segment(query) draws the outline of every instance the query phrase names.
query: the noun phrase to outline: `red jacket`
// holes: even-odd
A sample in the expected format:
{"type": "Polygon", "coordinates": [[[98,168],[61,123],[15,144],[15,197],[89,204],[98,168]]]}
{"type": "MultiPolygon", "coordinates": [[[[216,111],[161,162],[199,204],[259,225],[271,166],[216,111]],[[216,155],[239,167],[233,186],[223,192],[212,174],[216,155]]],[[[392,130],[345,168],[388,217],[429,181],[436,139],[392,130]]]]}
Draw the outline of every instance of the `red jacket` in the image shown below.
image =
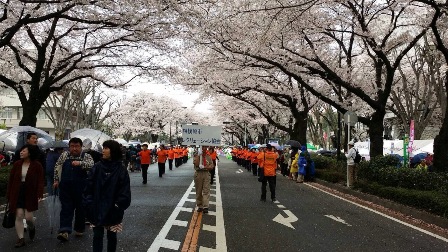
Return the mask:
{"type": "MultiPolygon", "coordinates": [[[[25,185],[26,189],[25,194],[26,195],[25,206],[26,210],[30,212],[38,210],[38,198],[43,198],[44,181],[44,177],[43,168],[39,161],[36,160],[31,162],[26,175],[25,180],[25,185]]],[[[15,213],[20,189],[22,174],[22,160],[17,160],[14,164],[12,169],[10,173],[9,181],[7,189],[7,198],[10,206],[9,207],[11,211],[15,213]]]]}

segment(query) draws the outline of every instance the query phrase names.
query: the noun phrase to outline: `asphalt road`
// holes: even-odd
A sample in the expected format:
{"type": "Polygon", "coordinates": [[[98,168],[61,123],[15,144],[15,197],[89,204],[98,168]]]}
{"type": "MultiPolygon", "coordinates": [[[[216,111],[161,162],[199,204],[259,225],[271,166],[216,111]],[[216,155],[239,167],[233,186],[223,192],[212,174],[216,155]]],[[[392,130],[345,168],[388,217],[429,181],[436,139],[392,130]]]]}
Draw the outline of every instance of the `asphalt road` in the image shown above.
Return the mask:
{"type": "MultiPolygon", "coordinates": [[[[316,189],[312,184],[298,184],[277,175],[277,202],[271,202],[269,192],[267,202],[260,202],[261,183],[250,173],[228,160],[221,158],[216,182],[212,187],[209,214],[198,214],[193,211],[195,204],[194,187],[192,183],[194,171],[190,162],[172,171],[168,170],[162,179],[158,177],[156,165],[150,165],[148,185],[142,185],[141,173],[131,173],[132,204],[125,214],[123,233],[118,234],[118,251],[179,251],[183,249],[191,251],[361,251],[448,251],[448,240],[404,224],[316,189]]],[[[91,251],[92,231],[88,229],[82,238],[71,236],[69,242],[61,243],[56,238],[56,233],[51,235],[44,201],[36,213],[37,234],[34,242],[28,242],[24,248],[14,249],[16,238],[15,229],[0,229],[0,251],[91,251]]]]}

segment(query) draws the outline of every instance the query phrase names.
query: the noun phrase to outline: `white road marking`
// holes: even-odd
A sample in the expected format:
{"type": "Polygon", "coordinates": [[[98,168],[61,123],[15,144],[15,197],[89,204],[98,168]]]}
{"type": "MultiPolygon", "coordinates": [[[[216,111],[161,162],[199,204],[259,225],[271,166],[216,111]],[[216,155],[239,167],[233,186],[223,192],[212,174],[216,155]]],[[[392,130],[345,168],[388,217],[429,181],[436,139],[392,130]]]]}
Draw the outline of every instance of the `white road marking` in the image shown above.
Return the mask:
{"type": "Polygon", "coordinates": [[[341,218],[337,216],[329,215],[323,215],[325,216],[336,221],[346,225],[349,226],[353,226],[349,224],[346,222],[346,221],[341,218]]]}
{"type": "MultiPolygon", "coordinates": [[[[166,237],[172,226],[179,226],[188,227],[188,221],[180,220],[176,220],[181,211],[188,212],[193,212],[194,208],[183,207],[186,202],[195,202],[195,199],[189,199],[188,196],[196,193],[193,191],[194,187],[194,182],[193,180],[189,187],[179,202],[161,230],[147,251],[150,252],[155,252],[163,248],[174,250],[179,250],[182,242],[166,239],[166,237]]],[[[216,173],[215,177],[216,185],[216,189],[210,189],[216,193],[212,195],[217,199],[214,201],[209,201],[209,205],[216,205],[216,211],[209,211],[208,215],[212,216],[216,216],[216,226],[214,226],[203,224],[202,230],[214,232],[216,233],[216,249],[200,246],[198,251],[216,251],[223,252],[227,251],[224,221],[220,186],[219,181],[218,167],[216,167],[216,173]]]]}
{"type": "Polygon", "coordinates": [[[303,183],[306,185],[315,189],[323,192],[337,198],[357,206],[372,212],[389,219],[406,226],[426,234],[443,241],[448,242],[448,239],[420,228],[412,225],[408,223],[404,222],[393,217],[387,215],[375,210],[371,209],[367,207],[351,201],[349,200],[336,195],[321,189],[307,183],[303,183]]]}
{"type": "Polygon", "coordinates": [[[215,211],[216,217],[216,227],[215,225],[216,233],[216,249],[207,248],[207,247],[200,246],[199,249],[200,252],[209,251],[214,251],[223,252],[227,251],[227,246],[226,242],[225,229],[223,213],[223,209],[221,193],[219,180],[218,165],[216,167],[216,173],[215,177],[216,185],[216,213],[215,211]]]}
{"type": "Polygon", "coordinates": [[[236,171],[236,173],[243,173],[243,170],[242,169],[238,169],[240,170],[236,171]]]}
{"type": "Polygon", "coordinates": [[[283,210],[283,212],[289,217],[284,217],[280,214],[279,214],[272,220],[274,221],[281,224],[291,228],[294,229],[296,229],[290,224],[297,221],[299,219],[289,210],[283,210]]]}
{"type": "Polygon", "coordinates": [[[184,211],[185,208],[183,206],[187,200],[190,193],[194,186],[194,181],[192,181],[192,182],[187,190],[177,205],[165,224],[147,251],[150,252],[154,252],[159,251],[160,248],[167,248],[175,250],[179,250],[180,244],[180,242],[176,241],[167,240],[166,237],[171,228],[176,221],[176,219],[180,211],[184,211]]]}

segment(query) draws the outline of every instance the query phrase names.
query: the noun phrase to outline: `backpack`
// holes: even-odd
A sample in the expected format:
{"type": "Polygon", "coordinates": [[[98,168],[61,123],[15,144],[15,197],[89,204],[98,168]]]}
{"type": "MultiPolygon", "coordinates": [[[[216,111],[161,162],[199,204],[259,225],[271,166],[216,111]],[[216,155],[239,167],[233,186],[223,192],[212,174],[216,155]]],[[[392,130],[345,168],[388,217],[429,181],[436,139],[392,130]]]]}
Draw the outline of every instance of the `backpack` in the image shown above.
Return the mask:
{"type": "Polygon", "coordinates": [[[356,152],[354,160],[354,163],[360,163],[360,162],[362,158],[357,149],[355,149],[356,152]]]}

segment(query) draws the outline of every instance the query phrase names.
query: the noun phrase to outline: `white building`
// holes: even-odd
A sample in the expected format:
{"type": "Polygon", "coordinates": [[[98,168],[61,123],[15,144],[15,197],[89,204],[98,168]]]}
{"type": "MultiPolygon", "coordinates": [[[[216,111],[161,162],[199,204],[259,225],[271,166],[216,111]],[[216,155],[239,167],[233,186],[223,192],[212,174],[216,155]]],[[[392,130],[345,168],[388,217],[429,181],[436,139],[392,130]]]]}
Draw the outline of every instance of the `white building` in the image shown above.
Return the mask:
{"type": "MultiPolygon", "coordinates": [[[[17,94],[13,89],[5,88],[0,91],[0,123],[5,124],[8,129],[15,126],[18,126],[23,114],[23,109],[17,94]]],[[[54,126],[50,119],[46,115],[42,108],[37,115],[37,120],[36,127],[46,132],[53,137],[55,137],[55,131],[54,126]]]]}

